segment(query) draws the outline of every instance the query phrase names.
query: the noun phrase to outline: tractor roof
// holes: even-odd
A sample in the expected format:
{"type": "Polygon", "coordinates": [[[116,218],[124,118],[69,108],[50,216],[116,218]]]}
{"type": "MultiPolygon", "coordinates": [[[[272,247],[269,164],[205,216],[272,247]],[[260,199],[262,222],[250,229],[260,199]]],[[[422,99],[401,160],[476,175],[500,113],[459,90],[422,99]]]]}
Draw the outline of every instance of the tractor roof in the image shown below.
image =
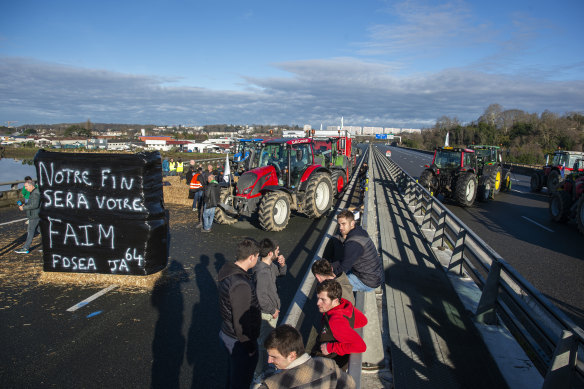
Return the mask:
{"type": "Polygon", "coordinates": [[[574,151],[560,150],[558,150],[553,153],[555,154],[563,154],[574,155],[578,155],[584,157],[584,152],[574,151]]]}
{"type": "Polygon", "coordinates": [[[312,143],[312,139],[310,138],[280,138],[276,139],[273,139],[264,141],[263,143],[266,144],[286,144],[290,145],[299,144],[307,144],[312,143]]]}
{"type": "Polygon", "coordinates": [[[463,152],[474,153],[475,151],[471,149],[455,147],[440,147],[436,148],[437,151],[456,152],[463,152]]]}
{"type": "Polygon", "coordinates": [[[468,148],[473,149],[500,149],[500,147],[499,146],[489,145],[469,145],[468,148]]]}
{"type": "Polygon", "coordinates": [[[241,139],[238,141],[243,142],[261,142],[265,140],[262,138],[254,138],[252,139],[241,139]]]}

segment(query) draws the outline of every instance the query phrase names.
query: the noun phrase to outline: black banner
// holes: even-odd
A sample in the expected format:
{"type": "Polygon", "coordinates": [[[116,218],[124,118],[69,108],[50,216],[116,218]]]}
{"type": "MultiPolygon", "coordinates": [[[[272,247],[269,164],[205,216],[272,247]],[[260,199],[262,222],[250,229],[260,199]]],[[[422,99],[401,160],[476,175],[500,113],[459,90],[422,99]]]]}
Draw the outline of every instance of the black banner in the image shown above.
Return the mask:
{"type": "Polygon", "coordinates": [[[34,159],[41,196],[40,226],[42,235],[44,271],[139,275],[152,274],[165,268],[168,260],[168,219],[163,200],[161,159],[158,152],[131,154],[101,154],[49,152],[39,149],[34,159]]]}

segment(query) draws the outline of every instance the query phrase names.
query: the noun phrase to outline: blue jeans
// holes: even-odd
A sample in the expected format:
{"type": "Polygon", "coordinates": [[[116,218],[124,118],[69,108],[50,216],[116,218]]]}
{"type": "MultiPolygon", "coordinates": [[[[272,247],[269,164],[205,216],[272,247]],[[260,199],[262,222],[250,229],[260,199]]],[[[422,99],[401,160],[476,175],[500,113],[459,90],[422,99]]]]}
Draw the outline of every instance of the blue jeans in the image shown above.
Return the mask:
{"type": "Polygon", "coordinates": [[[27,236],[23,249],[28,250],[29,250],[33,239],[38,227],[40,219],[38,218],[32,218],[34,219],[29,219],[29,222],[27,230],[27,236]]]}
{"type": "Polygon", "coordinates": [[[192,208],[196,208],[200,209],[202,208],[200,203],[203,196],[203,190],[198,190],[200,191],[195,192],[193,200],[193,204],[192,208]]]}
{"type": "Polygon", "coordinates": [[[207,208],[205,207],[204,211],[203,212],[203,229],[208,230],[210,230],[212,225],[215,213],[215,207],[207,208]]]}
{"type": "Polygon", "coordinates": [[[346,274],[349,280],[349,281],[353,288],[353,291],[360,291],[367,292],[375,290],[375,288],[370,287],[365,284],[354,274],[350,272],[347,272],[346,274]]]}

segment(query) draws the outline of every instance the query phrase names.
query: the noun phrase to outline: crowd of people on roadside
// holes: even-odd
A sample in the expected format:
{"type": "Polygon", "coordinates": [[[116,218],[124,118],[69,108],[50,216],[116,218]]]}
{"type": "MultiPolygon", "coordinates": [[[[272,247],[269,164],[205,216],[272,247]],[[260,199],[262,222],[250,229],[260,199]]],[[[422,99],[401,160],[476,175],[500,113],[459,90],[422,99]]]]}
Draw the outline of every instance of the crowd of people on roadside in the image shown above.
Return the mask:
{"type": "Polygon", "coordinates": [[[302,335],[291,325],[277,325],[280,318],[281,305],[276,282],[277,277],[285,276],[287,272],[286,258],[280,253],[278,243],[266,238],[259,242],[247,237],[237,245],[235,261],[226,263],[218,272],[219,308],[223,324],[218,334],[229,354],[228,388],[355,388],[355,382],[347,372],[350,353],[363,353],[367,347],[364,341],[355,330],[365,326],[368,321],[364,314],[356,308],[354,291],[372,291],[381,285],[383,272],[380,259],[370,237],[362,227],[356,224],[353,212],[344,209],[336,216],[340,233],[331,239],[323,257],[312,264],[311,270],[318,284],[316,290],[316,307],[322,315],[319,333],[311,350],[306,351],[302,335]]]}

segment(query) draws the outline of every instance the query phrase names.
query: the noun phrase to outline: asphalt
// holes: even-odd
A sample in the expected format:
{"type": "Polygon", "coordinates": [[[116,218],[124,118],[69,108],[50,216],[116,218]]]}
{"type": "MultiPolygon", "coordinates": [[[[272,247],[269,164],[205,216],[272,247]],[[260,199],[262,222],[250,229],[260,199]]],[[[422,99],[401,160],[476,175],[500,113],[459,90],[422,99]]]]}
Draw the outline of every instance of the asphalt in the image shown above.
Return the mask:
{"type": "MultiPolygon", "coordinates": [[[[74,312],[66,312],[69,308],[106,287],[108,283],[98,286],[80,286],[39,283],[41,257],[38,236],[33,243],[34,252],[26,256],[13,253],[14,248],[20,247],[26,235],[26,227],[23,222],[0,225],[2,239],[0,281],[0,388],[82,387],[87,388],[122,387],[223,388],[227,371],[227,356],[218,338],[220,320],[217,305],[216,279],[218,270],[225,262],[233,259],[236,244],[245,237],[260,239],[267,237],[277,240],[289,266],[288,275],[278,280],[283,312],[286,311],[322,237],[328,219],[311,220],[294,214],[287,229],[278,233],[261,231],[254,222],[243,221],[231,226],[215,225],[211,234],[201,234],[195,227],[194,214],[189,208],[170,205],[171,239],[169,266],[172,277],[148,290],[116,288],[74,312]]],[[[23,214],[13,209],[0,209],[0,224],[21,218],[23,214]]]]}
{"type": "MultiPolygon", "coordinates": [[[[582,284],[582,275],[584,275],[584,254],[582,250],[582,236],[573,223],[565,224],[551,221],[548,210],[549,196],[545,191],[538,193],[530,193],[530,177],[512,173],[512,190],[507,193],[501,193],[493,200],[484,203],[478,202],[466,209],[445,200],[446,207],[451,211],[498,253],[527,280],[579,326],[584,329],[584,288],[582,284]]],[[[424,169],[424,165],[431,163],[432,155],[394,147],[378,146],[384,154],[387,148],[392,150],[392,159],[414,178],[418,177],[424,169]]]]}

